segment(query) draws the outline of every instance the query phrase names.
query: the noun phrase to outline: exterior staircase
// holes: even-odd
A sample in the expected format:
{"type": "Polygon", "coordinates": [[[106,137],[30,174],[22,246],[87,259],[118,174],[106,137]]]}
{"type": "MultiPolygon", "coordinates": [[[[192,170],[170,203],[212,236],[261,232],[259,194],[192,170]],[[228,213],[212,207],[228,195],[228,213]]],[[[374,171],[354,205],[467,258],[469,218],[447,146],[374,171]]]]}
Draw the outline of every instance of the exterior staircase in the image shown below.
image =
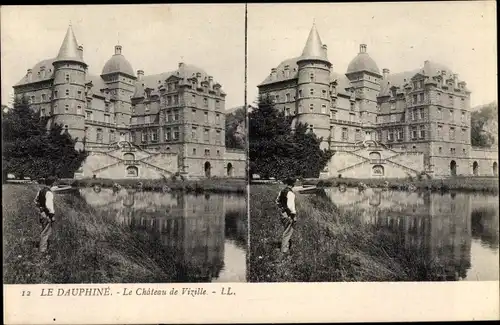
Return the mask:
{"type": "Polygon", "coordinates": [[[400,155],[404,153],[399,153],[390,157],[383,159],[379,159],[373,160],[359,155],[352,152],[349,153],[362,158],[365,159],[362,161],[347,167],[338,170],[339,173],[342,173],[351,170],[360,166],[364,164],[391,164],[400,168],[401,168],[406,171],[409,172],[417,174],[420,172],[419,171],[396,162],[392,160],[391,159],[400,155]]]}

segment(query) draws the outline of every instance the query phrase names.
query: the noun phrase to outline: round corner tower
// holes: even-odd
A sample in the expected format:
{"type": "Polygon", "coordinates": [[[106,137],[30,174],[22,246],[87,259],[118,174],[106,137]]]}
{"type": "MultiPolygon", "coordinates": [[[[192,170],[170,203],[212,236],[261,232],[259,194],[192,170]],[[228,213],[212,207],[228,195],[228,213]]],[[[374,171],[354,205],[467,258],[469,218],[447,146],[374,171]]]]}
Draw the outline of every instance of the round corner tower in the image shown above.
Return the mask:
{"type": "Polygon", "coordinates": [[[332,65],[327,57],[326,46],[322,44],[321,40],[314,23],[301,56],[297,59],[298,70],[297,93],[297,113],[294,124],[299,123],[307,124],[309,129],[313,131],[320,139],[322,137],[321,148],[328,148],[328,138],[330,134],[330,121],[329,117],[330,101],[329,95],[330,71],[332,65]]]}
{"type": "Polygon", "coordinates": [[[60,124],[64,130],[69,132],[72,137],[77,141],[75,145],[75,149],[83,149],[83,141],[85,134],[85,85],[87,64],[83,60],[83,47],[79,47],[72,29],[71,24],[67,31],[66,35],[56,58],[53,62],[54,69],[52,109],[53,113],[49,121],[49,128],[55,124],[60,124]]]}

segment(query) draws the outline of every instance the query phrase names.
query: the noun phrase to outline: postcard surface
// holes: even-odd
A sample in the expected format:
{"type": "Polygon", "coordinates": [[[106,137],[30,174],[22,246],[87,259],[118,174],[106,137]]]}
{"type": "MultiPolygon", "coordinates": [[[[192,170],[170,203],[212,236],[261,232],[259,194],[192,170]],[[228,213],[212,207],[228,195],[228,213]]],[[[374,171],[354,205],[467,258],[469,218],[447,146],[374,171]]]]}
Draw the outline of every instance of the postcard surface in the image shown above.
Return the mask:
{"type": "Polygon", "coordinates": [[[454,2],[299,4],[222,4],[22,6],[1,6],[2,181],[4,322],[8,324],[148,324],[159,323],[312,322],[491,320],[499,319],[498,105],[497,100],[496,3],[492,1],[454,2]]]}

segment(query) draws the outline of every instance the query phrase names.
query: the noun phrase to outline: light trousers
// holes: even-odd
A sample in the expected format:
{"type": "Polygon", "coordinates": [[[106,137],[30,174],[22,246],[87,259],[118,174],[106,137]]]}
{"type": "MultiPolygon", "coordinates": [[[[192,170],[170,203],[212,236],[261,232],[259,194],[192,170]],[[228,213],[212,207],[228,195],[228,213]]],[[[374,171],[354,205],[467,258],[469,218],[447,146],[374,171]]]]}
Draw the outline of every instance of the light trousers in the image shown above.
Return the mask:
{"type": "Polygon", "coordinates": [[[282,212],[281,215],[281,222],[282,224],[285,228],[282,234],[281,239],[281,252],[286,254],[289,250],[290,246],[290,240],[294,231],[295,222],[286,212],[282,212]]]}
{"type": "Polygon", "coordinates": [[[40,218],[40,222],[42,226],[42,230],[40,235],[39,250],[41,252],[46,252],[48,247],[48,242],[50,237],[52,233],[52,222],[49,217],[45,212],[41,212],[40,218]]]}

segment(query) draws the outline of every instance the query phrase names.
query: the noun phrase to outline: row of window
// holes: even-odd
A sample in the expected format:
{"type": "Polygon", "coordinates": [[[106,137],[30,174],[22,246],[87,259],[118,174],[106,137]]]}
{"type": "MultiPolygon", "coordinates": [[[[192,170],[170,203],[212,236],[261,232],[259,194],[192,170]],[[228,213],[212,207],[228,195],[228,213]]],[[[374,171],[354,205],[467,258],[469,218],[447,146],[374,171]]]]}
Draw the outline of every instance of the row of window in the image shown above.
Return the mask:
{"type": "MultiPolygon", "coordinates": [[[[204,149],[204,156],[210,156],[210,149],[204,149]]],[[[197,148],[192,148],[192,155],[195,156],[197,155],[197,148]]],[[[219,156],[220,156],[220,150],[216,150],[216,155],[219,156]]]]}
{"type": "Polygon", "coordinates": [[[447,103],[443,101],[442,97],[440,92],[437,92],[437,103],[442,104],[447,104],[450,106],[455,107],[456,105],[456,101],[458,101],[458,98],[460,98],[460,106],[461,108],[465,108],[465,99],[464,97],[457,97],[452,95],[448,95],[448,101],[447,103]]]}
{"type": "MultiPolygon", "coordinates": [[[[450,148],[450,154],[452,155],[456,155],[456,148],[450,148]]],[[[441,154],[443,153],[443,151],[442,147],[439,147],[438,149],[438,153],[441,154]]],[[[462,154],[465,155],[467,154],[465,148],[462,149],[462,154]]]]}
{"type": "MultiPolygon", "coordinates": [[[[85,119],[87,120],[94,121],[94,116],[92,111],[88,110],[86,110],[85,113],[85,119]]],[[[110,114],[104,114],[104,118],[103,122],[106,123],[112,123],[111,119],[110,114]]],[[[77,111],[78,113],[78,108],[77,111]]]]}
{"type": "MultiPolygon", "coordinates": [[[[96,142],[99,143],[103,143],[103,131],[101,128],[97,128],[96,131],[96,142]]],[[[109,143],[114,143],[116,140],[115,132],[114,130],[110,130],[109,133],[109,143]]],[[[85,127],[85,138],[88,138],[88,127],[85,127]]]]}
{"type": "MultiPolygon", "coordinates": [[[[166,142],[173,141],[178,141],[180,138],[180,127],[173,127],[171,128],[164,128],[164,139],[166,142]]],[[[150,131],[141,131],[141,142],[157,142],[159,138],[159,129],[151,129],[150,131]]],[[[210,129],[204,127],[203,132],[203,142],[210,142],[210,129]]],[[[191,134],[192,140],[197,141],[198,139],[198,127],[192,126],[191,130],[191,134]]],[[[221,130],[216,130],[216,136],[215,140],[217,144],[223,143],[224,139],[223,139],[221,130]]],[[[136,142],[136,132],[131,132],[132,142],[136,142]]]]}
{"type": "Polygon", "coordinates": [[[424,81],[422,80],[418,80],[413,82],[413,89],[422,89],[424,86],[424,81]]]}
{"type": "MultiPolygon", "coordinates": [[[[342,128],[341,139],[343,141],[349,141],[349,128],[345,127],[342,128]]],[[[362,139],[361,130],[359,129],[355,129],[355,141],[361,141],[362,139]]],[[[335,140],[335,126],[330,126],[330,138],[333,140],[335,140]]],[[[313,127],[312,129],[310,125],[310,130],[313,131],[313,127]]]]}
{"type": "MultiPolygon", "coordinates": [[[[455,120],[455,114],[454,109],[448,109],[448,120],[454,122],[455,120]]],[[[443,109],[439,107],[437,109],[437,114],[436,118],[439,120],[443,120],[443,109]]],[[[461,123],[466,123],[466,113],[465,111],[461,111],[460,120],[461,123]]]]}
{"type": "MultiPolygon", "coordinates": [[[[41,103],[52,100],[52,96],[49,94],[41,94],[39,98],[35,95],[31,95],[29,98],[29,102],[30,104],[41,103]],[[40,101],[37,100],[40,99],[40,101]]],[[[77,94],[76,98],[79,99],[83,99],[83,92],[79,90],[76,94],[77,94]]],[[[59,92],[58,90],[54,90],[53,95],[54,95],[54,99],[60,98],[59,96],[59,92]]],[[[69,98],[70,96],[70,90],[66,88],[65,93],[65,97],[62,98],[69,98]]]]}
{"type": "MultiPolygon", "coordinates": [[[[454,127],[450,127],[449,130],[449,140],[456,140],[456,128],[454,127]]],[[[462,142],[467,142],[467,133],[465,128],[462,128],[461,131],[459,140],[462,142]]],[[[438,139],[442,139],[443,135],[443,125],[438,125],[437,128],[436,138],[438,139]]]]}
{"type": "Polygon", "coordinates": [[[424,93],[422,92],[423,93],[413,94],[413,102],[414,106],[416,104],[420,104],[424,103],[425,97],[424,93]]]}

